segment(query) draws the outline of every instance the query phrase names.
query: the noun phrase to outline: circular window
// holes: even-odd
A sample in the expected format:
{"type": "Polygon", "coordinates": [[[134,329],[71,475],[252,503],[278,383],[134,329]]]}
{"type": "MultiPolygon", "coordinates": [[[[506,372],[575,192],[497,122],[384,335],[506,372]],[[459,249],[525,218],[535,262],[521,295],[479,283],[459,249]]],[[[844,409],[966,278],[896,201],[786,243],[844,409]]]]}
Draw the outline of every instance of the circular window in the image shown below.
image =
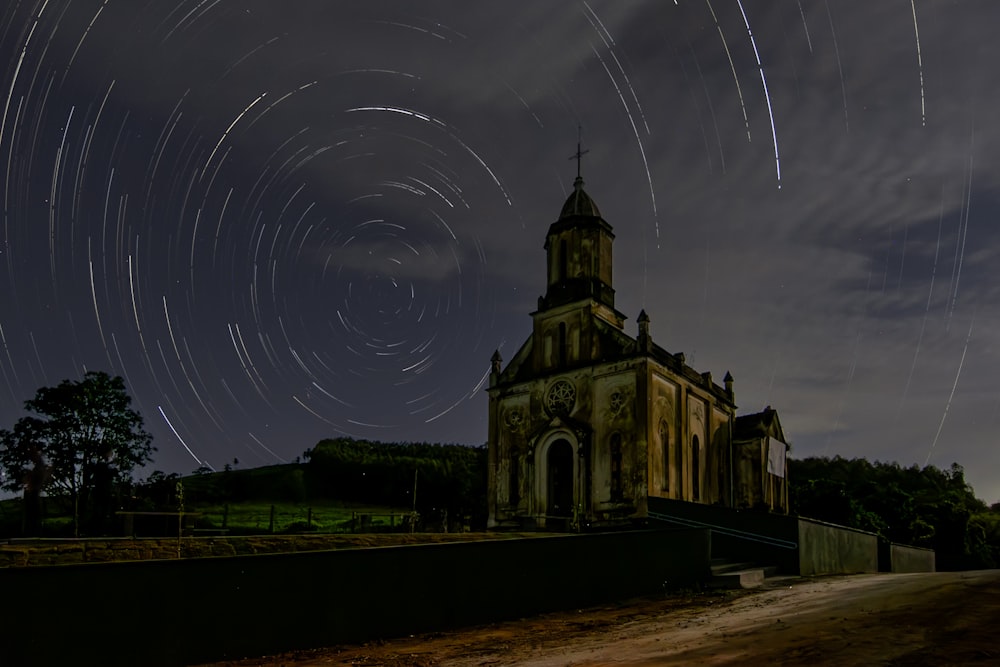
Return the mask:
{"type": "Polygon", "coordinates": [[[618,391],[614,391],[610,396],[609,404],[611,412],[614,414],[618,414],[624,405],[625,399],[622,393],[618,391]]]}
{"type": "Polygon", "coordinates": [[[523,423],[523,416],[520,410],[514,409],[507,413],[505,421],[508,427],[513,431],[518,431],[523,423]]]}
{"type": "Polygon", "coordinates": [[[549,412],[556,414],[568,414],[575,405],[576,391],[572,384],[565,380],[559,380],[552,385],[549,389],[546,398],[546,406],[549,412]]]}

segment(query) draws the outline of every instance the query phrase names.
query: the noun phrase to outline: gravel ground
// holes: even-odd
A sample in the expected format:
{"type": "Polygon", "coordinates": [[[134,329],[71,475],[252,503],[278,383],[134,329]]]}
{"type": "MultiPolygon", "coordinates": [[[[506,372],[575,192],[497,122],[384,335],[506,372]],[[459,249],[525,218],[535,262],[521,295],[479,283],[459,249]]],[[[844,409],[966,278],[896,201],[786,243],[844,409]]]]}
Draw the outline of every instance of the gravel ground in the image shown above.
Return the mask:
{"type": "Polygon", "coordinates": [[[537,667],[619,665],[650,667],[669,665],[1000,665],[1000,638],[996,626],[1000,618],[1000,570],[955,573],[858,575],[815,578],[776,578],[755,590],[632,600],[621,604],[571,611],[445,633],[437,633],[354,646],[341,646],[216,665],[255,666],[383,665],[392,667],[452,665],[467,667],[514,665],[537,667]]]}

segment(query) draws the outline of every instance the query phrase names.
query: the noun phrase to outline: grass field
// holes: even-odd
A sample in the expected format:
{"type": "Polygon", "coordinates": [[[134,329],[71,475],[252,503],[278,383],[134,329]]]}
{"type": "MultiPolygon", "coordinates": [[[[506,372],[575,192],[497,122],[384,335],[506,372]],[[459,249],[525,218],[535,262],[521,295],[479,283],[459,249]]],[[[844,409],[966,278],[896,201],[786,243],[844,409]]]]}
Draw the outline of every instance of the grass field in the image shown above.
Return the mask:
{"type": "Polygon", "coordinates": [[[234,533],[273,533],[310,531],[330,533],[361,531],[366,532],[399,529],[408,510],[398,508],[376,507],[329,500],[319,500],[309,503],[289,503],[258,501],[222,504],[212,504],[190,507],[188,511],[201,513],[194,524],[199,529],[225,528],[234,533]],[[363,514],[371,518],[362,518],[363,514]]]}

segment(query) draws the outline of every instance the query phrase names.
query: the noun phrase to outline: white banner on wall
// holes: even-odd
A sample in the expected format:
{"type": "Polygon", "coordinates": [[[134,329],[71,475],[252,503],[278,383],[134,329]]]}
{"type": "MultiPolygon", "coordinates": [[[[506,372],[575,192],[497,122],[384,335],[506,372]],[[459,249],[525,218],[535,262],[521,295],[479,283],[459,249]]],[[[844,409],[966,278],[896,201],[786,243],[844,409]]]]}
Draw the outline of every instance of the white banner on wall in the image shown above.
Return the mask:
{"type": "Polygon", "coordinates": [[[785,470],[786,452],[787,448],[786,444],[775,439],[771,438],[768,443],[767,472],[782,478],[785,478],[785,470]]]}

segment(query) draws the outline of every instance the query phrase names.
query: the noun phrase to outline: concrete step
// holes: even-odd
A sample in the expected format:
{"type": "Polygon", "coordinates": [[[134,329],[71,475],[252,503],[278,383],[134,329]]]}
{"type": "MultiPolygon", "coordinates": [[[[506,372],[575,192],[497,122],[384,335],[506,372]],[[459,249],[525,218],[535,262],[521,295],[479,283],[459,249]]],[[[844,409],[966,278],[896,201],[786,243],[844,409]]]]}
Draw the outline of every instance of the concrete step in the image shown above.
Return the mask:
{"type": "Polygon", "coordinates": [[[717,559],[713,559],[710,569],[713,575],[725,574],[725,573],[754,568],[755,564],[751,562],[736,562],[717,559]]]}
{"type": "Polygon", "coordinates": [[[763,585],[765,578],[765,571],[772,568],[754,567],[739,569],[719,573],[712,576],[708,583],[709,587],[714,588],[738,589],[754,588],[763,585]]]}

